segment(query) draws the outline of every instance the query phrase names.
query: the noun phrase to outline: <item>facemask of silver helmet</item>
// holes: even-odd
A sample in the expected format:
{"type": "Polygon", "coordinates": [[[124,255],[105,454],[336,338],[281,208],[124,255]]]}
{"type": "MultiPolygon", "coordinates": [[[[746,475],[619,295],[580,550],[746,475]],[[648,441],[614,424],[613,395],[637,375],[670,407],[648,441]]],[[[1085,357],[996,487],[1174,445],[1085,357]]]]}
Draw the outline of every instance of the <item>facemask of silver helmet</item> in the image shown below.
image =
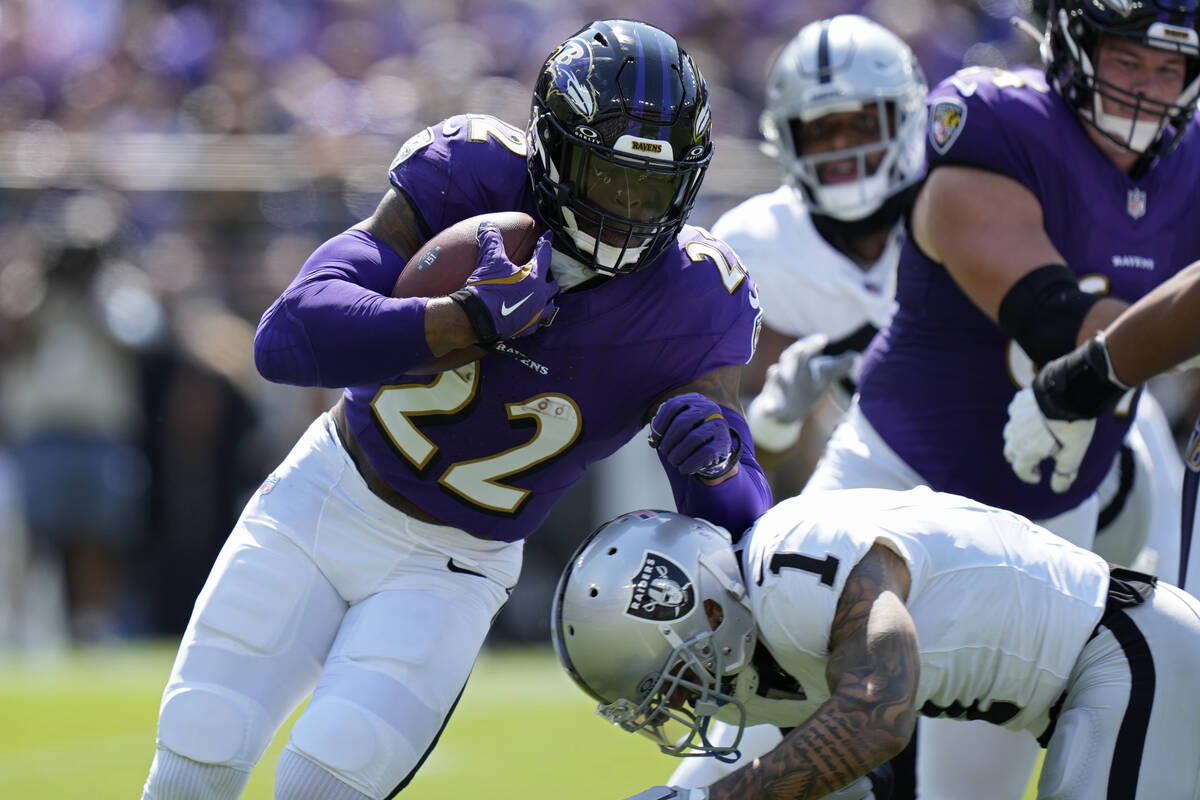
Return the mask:
{"type": "Polygon", "coordinates": [[[749,668],[758,637],[735,554],[727,531],[704,521],[666,511],[639,511],[625,514],[601,526],[579,548],[559,580],[552,609],[552,639],[562,665],[581,688],[599,702],[598,713],[624,730],[646,734],[667,754],[726,757],[736,752],[747,717],[734,685],[738,674],[749,668]],[[735,740],[726,746],[714,745],[706,735],[711,718],[718,716],[739,730],[735,740]],[[705,601],[719,604],[722,618],[715,630],[710,623],[705,601]]]}
{"type": "Polygon", "coordinates": [[[1053,0],[1048,4],[1046,29],[1040,50],[1049,80],[1083,123],[1094,128],[1114,144],[1147,157],[1171,152],[1179,143],[1186,124],[1193,115],[1200,86],[1200,1],[1191,0],[1053,0]],[[1107,37],[1183,55],[1185,59],[1183,90],[1173,103],[1156,102],[1097,78],[1095,66],[1101,40],[1107,37]],[[1106,99],[1110,109],[1121,109],[1124,114],[1105,110],[1106,99]]]}
{"type": "Polygon", "coordinates": [[[863,220],[921,177],[924,151],[924,98],[928,89],[922,70],[908,45],[885,28],[859,15],[841,15],[807,25],[781,50],[768,79],[766,105],[759,124],[768,149],[779,160],[786,181],[798,188],[811,212],[844,221],[863,220]],[[878,114],[879,142],[817,154],[802,153],[795,134],[797,126],[811,123],[829,114],[866,110],[878,114]],[[853,158],[857,165],[857,180],[835,184],[822,183],[819,172],[825,164],[853,158]],[[883,156],[874,170],[868,164],[878,153],[883,156]]]}

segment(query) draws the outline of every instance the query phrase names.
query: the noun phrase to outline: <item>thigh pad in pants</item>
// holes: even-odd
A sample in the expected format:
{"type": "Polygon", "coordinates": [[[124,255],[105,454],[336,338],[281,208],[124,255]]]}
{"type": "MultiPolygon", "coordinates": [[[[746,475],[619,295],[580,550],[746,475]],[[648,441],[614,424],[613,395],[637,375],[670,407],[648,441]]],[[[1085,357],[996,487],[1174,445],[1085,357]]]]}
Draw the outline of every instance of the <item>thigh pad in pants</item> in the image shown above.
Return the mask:
{"type": "Polygon", "coordinates": [[[159,743],[173,752],[199,762],[249,769],[258,761],[279,727],[313,687],[346,605],[303,553],[276,533],[261,530],[256,538],[240,524],[222,551],[197,602],[163,698],[159,719],[159,743]]]}
{"type": "Polygon", "coordinates": [[[443,587],[389,590],[373,596],[350,608],[312,701],[292,731],[290,747],[370,797],[386,797],[412,777],[434,744],[460,696],[492,619],[507,597],[503,587],[485,577],[444,572],[449,579],[443,587]]]}

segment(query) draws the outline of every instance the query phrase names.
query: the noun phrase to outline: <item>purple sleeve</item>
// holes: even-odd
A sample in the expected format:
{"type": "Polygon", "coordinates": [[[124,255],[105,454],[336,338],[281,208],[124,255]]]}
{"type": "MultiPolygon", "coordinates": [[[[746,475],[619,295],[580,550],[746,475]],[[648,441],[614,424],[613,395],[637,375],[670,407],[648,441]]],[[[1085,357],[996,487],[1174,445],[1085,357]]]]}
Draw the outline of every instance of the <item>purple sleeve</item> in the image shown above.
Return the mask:
{"type": "Polygon", "coordinates": [[[349,230],[328,240],[310,256],[293,282],[261,317],[254,342],[255,363],[260,373],[270,381],[305,386],[342,387],[385,381],[433,358],[424,334],[424,298],[391,298],[390,290],[404,266],[404,260],[389,247],[362,230],[349,230]]]}
{"type": "Polygon", "coordinates": [[[389,181],[409,199],[429,236],[465,218],[492,211],[518,210],[533,214],[532,197],[528,190],[528,177],[523,130],[486,115],[457,115],[422,130],[403,145],[389,168],[389,181]]]}
{"type": "Polygon", "coordinates": [[[926,152],[930,172],[941,164],[970,166],[1002,174],[1020,182],[1033,192],[1038,188],[1037,167],[1027,147],[1044,135],[1054,142],[1052,131],[1043,131],[1047,126],[1045,107],[1047,89],[1041,75],[1026,70],[1011,72],[974,67],[960,72],[931,91],[926,101],[928,110],[926,152]],[[1016,140],[1009,133],[1014,130],[1019,134],[1016,140]]]}
{"type": "Polygon", "coordinates": [[[742,440],[738,474],[715,486],[708,486],[694,476],[685,476],[665,461],[661,452],[659,457],[670,482],[678,511],[691,516],[705,519],[726,528],[736,541],[773,502],[771,490],[761,468],[756,462],[751,433],[741,414],[721,405],[722,415],[742,440]]]}

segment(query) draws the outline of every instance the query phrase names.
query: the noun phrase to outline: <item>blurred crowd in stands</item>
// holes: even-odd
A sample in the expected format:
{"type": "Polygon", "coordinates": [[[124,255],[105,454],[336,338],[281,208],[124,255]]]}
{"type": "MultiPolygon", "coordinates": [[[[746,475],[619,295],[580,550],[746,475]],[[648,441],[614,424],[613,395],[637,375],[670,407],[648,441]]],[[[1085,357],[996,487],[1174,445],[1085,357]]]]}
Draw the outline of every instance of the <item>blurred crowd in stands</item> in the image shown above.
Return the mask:
{"type": "MultiPolygon", "coordinates": [[[[1030,13],[1030,0],[439,0],[0,0],[0,648],[179,634],[213,558],[245,500],[311,419],[337,394],[269,385],[252,368],[251,341],[257,318],[319,242],[369,214],[387,187],[386,168],[397,148],[418,129],[457,112],[489,113],[523,126],[535,73],[551,47],[591,19],[624,16],[650,21],[673,32],[698,61],[711,88],[717,154],[692,221],[706,226],[734,202],[778,184],[777,168],[758,149],[757,122],[767,70],[780,47],[807,21],[837,13],[862,12],[892,28],[912,44],[932,84],[966,64],[1007,65],[1034,58],[1034,45],[1009,19],[1030,13]]],[[[526,578],[493,637],[534,640],[546,636],[545,589],[580,537],[596,523],[595,483],[585,481],[563,502],[526,550],[526,578]]]]}

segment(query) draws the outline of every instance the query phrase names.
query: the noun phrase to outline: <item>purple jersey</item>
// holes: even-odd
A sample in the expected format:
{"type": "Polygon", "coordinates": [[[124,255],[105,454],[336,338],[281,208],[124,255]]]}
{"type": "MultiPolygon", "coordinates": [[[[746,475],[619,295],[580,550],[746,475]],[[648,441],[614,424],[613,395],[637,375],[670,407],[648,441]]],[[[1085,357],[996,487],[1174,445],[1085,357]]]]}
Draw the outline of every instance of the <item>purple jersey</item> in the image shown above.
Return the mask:
{"type": "Polygon", "coordinates": [[[389,168],[389,178],[393,186],[407,195],[425,228],[422,232],[427,238],[463,219],[481,214],[502,211],[519,211],[537,217],[525,160],[526,145],[524,131],[489,115],[468,114],[450,117],[440,124],[424,129],[403,145],[389,168]]]}
{"type": "MultiPolygon", "coordinates": [[[[513,541],[529,535],[545,518],[556,501],[592,463],[613,453],[642,427],[659,395],[720,367],[746,363],[753,353],[760,313],[754,287],[729,247],[700,229],[685,226],[676,244],[647,269],[557,297],[559,311],[553,324],[529,336],[499,343],[496,350],[473,364],[435,375],[396,375],[376,383],[346,388],[347,420],[375,469],[402,495],[441,520],[484,538],[513,541]]],[[[431,233],[476,214],[514,210],[534,214],[521,131],[488,116],[459,116],[421,132],[404,145],[389,171],[393,185],[408,196],[431,233]]],[[[377,276],[379,286],[392,285],[399,262],[391,274],[377,276]]]]}
{"type": "MultiPolygon", "coordinates": [[[[970,166],[997,172],[1020,182],[1040,200],[1047,234],[1085,288],[1132,302],[1200,256],[1200,225],[1196,221],[1200,187],[1200,123],[1193,120],[1180,147],[1136,180],[1124,174],[1099,150],[1059,95],[1048,88],[1041,72],[972,68],[949,78],[930,93],[927,153],[931,170],[941,164],[970,166]]],[[[1042,520],[1073,508],[1095,490],[1110,467],[1133,414],[1127,398],[1100,420],[1078,478],[1067,493],[1054,494],[1046,481],[1034,486],[1020,482],[1003,456],[1002,431],[1013,392],[1030,382],[1034,370],[1027,356],[958,287],[946,269],[924,256],[911,240],[904,245],[899,266],[896,316],[866,352],[860,387],[860,408],[890,446],[936,490],[963,495],[1042,520]]]]}

